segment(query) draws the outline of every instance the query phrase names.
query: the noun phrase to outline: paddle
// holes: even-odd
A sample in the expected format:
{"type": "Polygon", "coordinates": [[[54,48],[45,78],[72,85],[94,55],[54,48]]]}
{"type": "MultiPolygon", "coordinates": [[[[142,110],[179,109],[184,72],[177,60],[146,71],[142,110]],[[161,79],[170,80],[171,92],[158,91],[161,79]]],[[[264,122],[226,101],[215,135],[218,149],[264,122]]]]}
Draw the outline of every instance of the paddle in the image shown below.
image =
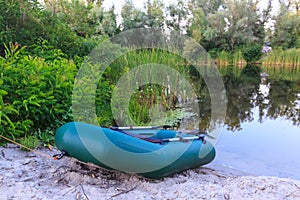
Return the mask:
{"type": "Polygon", "coordinates": [[[203,134],[195,136],[179,137],[165,139],[161,139],[162,142],[171,142],[182,141],[197,140],[201,140],[199,139],[203,140],[206,136],[206,134],[203,134]]]}
{"type": "MultiPolygon", "coordinates": [[[[191,136],[185,137],[185,140],[192,140],[199,139],[199,137],[203,138],[206,136],[212,139],[217,139],[212,136],[208,135],[207,132],[203,131],[201,131],[198,129],[194,130],[179,130],[176,132],[180,133],[196,135],[199,135],[197,136],[191,136]]],[[[119,127],[110,127],[110,129],[115,130],[140,130],[151,129],[155,129],[164,128],[162,129],[172,128],[172,126],[168,125],[163,125],[159,126],[137,126],[119,127]]],[[[178,137],[176,138],[164,139],[167,140],[162,142],[165,142],[180,141],[180,138],[178,137]]],[[[149,142],[151,140],[152,142],[152,138],[149,138],[149,142]]]]}
{"type": "Polygon", "coordinates": [[[194,130],[180,130],[176,132],[187,134],[198,135],[198,136],[200,135],[204,135],[212,139],[216,139],[215,137],[208,135],[209,134],[205,131],[201,131],[198,129],[194,130]]]}
{"type": "Polygon", "coordinates": [[[159,139],[150,137],[148,138],[138,138],[149,142],[156,143],[160,143],[160,144],[168,142],[186,142],[192,140],[200,140],[204,141],[205,134],[197,136],[178,137],[172,138],[159,139]]]}
{"type": "Polygon", "coordinates": [[[162,129],[172,128],[172,126],[168,125],[162,125],[160,126],[134,126],[120,127],[114,126],[110,127],[110,129],[115,130],[131,130],[135,129],[136,130],[151,129],[155,129],[164,128],[162,129]]]}

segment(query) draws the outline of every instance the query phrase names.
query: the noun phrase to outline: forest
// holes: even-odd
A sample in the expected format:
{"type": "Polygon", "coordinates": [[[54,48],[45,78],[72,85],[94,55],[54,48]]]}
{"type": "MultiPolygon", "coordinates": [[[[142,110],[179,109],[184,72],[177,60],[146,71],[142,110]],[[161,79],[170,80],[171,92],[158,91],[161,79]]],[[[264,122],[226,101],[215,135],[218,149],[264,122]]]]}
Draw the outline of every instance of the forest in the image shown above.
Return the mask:
{"type": "Polygon", "coordinates": [[[280,7],[277,13],[273,13],[272,1],[268,0],[267,8],[262,8],[258,6],[261,0],[191,0],[185,1],[181,0],[176,4],[165,6],[162,0],[148,0],[144,2],[145,7],[143,10],[136,8],[131,0],[126,0],[119,15],[113,6],[108,10],[103,9],[103,0],[46,0],[42,2],[37,0],[1,0],[0,36],[1,54],[4,55],[4,44],[14,43],[23,46],[37,45],[46,40],[48,45],[61,50],[65,54],[70,57],[87,55],[96,43],[108,37],[133,28],[152,27],[174,30],[193,38],[198,42],[208,51],[212,52],[212,55],[223,50],[233,52],[245,45],[256,43],[261,45],[265,42],[270,42],[271,47],[275,49],[282,49],[299,48],[300,44],[299,33],[299,2],[295,0],[280,0],[280,7]]]}
{"type": "MultiPolygon", "coordinates": [[[[266,7],[262,8],[258,5],[264,0],[180,0],[175,4],[165,5],[163,0],[145,0],[143,9],[136,8],[132,0],[125,0],[120,13],[116,13],[114,5],[108,9],[103,8],[103,0],[0,0],[0,109],[0,134],[20,142],[25,145],[34,147],[40,142],[47,144],[51,142],[55,131],[59,126],[73,119],[72,110],[72,93],[75,77],[81,65],[92,50],[99,44],[114,36],[126,31],[138,28],[157,28],[163,31],[170,30],[193,39],[201,45],[209,54],[219,67],[235,66],[239,65],[244,66],[249,62],[262,64],[262,66],[271,68],[286,67],[293,73],[298,73],[300,68],[300,4],[298,0],[279,0],[279,7],[277,12],[273,12],[273,0],[266,0],[266,7]],[[263,46],[269,46],[273,49],[267,53],[262,53],[263,46]]],[[[194,73],[185,60],[174,55],[160,50],[151,51],[144,50],[131,52],[115,61],[105,73],[105,77],[99,84],[97,89],[96,106],[98,121],[102,126],[108,126],[114,122],[111,111],[108,105],[117,79],[127,70],[137,64],[154,63],[165,63],[179,70],[183,67],[187,77],[194,73]],[[130,59],[136,61],[130,64],[130,59]],[[182,62],[182,66],[177,65],[182,62]]],[[[156,99],[150,98],[142,98],[137,95],[130,108],[136,122],[141,125],[149,123],[148,110],[156,99]]],[[[163,96],[162,89],[155,86],[148,86],[159,96],[164,108],[171,111],[172,105],[166,103],[167,99],[163,96]]],[[[150,88],[142,88],[145,92],[150,88]]],[[[172,112],[172,116],[179,114],[172,112]]]]}

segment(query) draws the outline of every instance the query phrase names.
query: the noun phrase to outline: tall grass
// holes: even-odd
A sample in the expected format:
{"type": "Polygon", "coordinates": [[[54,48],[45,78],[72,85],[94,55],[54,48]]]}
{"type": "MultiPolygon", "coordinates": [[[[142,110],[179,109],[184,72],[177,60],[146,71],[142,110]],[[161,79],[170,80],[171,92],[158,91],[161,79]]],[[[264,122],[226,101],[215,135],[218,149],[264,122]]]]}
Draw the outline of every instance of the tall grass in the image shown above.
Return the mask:
{"type": "Polygon", "coordinates": [[[265,57],[263,59],[262,69],[271,75],[273,79],[281,79],[293,81],[294,80],[300,80],[300,50],[299,48],[295,48],[293,49],[284,50],[278,49],[279,50],[274,50],[265,57]]]}
{"type": "Polygon", "coordinates": [[[219,67],[225,67],[229,65],[241,66],[242,67],[246,65],[246,61],[243,59],[242,52],[241,50],[237,50],[232,56],[232,53],[227,51],[221,51],[217,53],[216,62],[219,67]]]}
{"type": "MultiPolygon", "coordinates": [[[[267,72],[271,76],[275,79],[294,80],[300,80],[300,48],[294,48],[292,49],[283,50],[281,49],[274,50],[266,55],[262,58],[262,70],[267,72]]],[[[236,51],[232,57],[233,63],[230,63],[231,56],[230,52],[222,51],[217,53],[216,62],[218,66],[221,73],[222,74],[232,73],[235,77],[239,77],[241,70],[245,65],[246,63],[242,56],[242,51],[236,51]]]]}
{"type": "Polygon", "coordinates": [[[144,49],[140,50],[132,51],[120,57],[112,63],[110,67],[112,71],[109,74],[110,77],[112,81],[117,81],[123,73],[135,67],[151,63],[165,65],[173,68],[177,70],[181,73],[184,74],[188,71],[187,68],[185,68],[188,64],[183,58],[173,53],[157,49],[144,49]]]}
{"type": "Polygon", "coordinates": [[[300,49],[298,48],[292,48],[294,49],[281,50],[283,49],[274,50],[266,56],[263,60],[263,66],[266,67],[272,67],[281,68],[281,67],[297,71],[299,71],[300,67],[300,49]]]}
{"type": "Polygon", "coordinates": [[[216,57],[215,61],[218,67],[220,72],[222,75],[226,75],[231,74],[235,76],[233,77],[239,77],[242,69],[246,65],[246,61],[243,59],[242,55],[242,51],[238,50],[233,55],[229,52],[225,51],[218,52],[216,57]]]}
{"type": "MultiPolygon", "coordinates": [[[[271,68],[275,67],[279,67],[290,68],[297,71],[300,69],[300,48],[294,48],[292,49],[283,50],[281,49],[273,50],[273,51],[265,55],[262,59],[262,66],[265,67],[271,67],[271,68]]],[[[246,61],[243,59],[242,52],[241,50],[237,50],[233,55],[229,52],[225,51],[221,51],[216,54],[216,58],[215,59],[216,62],[219,67],[225,67],[231,65],[239,66],[243,67],[246,65],[246,61]],[[232,64],[231,62],[231,57],[232,59],[232,64]]]]}
{"type": "MultiPolygon", "coordinates": [[[[178,96],[179,95],[168,89],[168,85],[172,83],[178,83],[178,87],[183,87],[180,84],[180,76],[172,77],[173,79],[169,82],[165,78],[163,85],[154,84],[149,81],[149,83],[145,85],[141,85],[141,84],[145,78],[151,80],[152,75],[149,70],[148,74],[140,74],[138,73],[132,76],[128,77],[127,83],[122,84],[127,84],[132,83],[137,85],[135,93],[130,97],[129,108],[129,115],[136,125],[145,125],[150,123],[154,125],[153,123],[165,123],[167,122],[174,123],[179,119],[174,119],[180,115],[174,113],[179,102],[178,96]],[[157,114],[165,113],[165,115],[158,117],[157,114]],[[155,119],[150,116],[155,115],[155,119]],[[178,78],[178,80],[174,80],[174,78],[178,78]]],[[[110,65],[109,70],[106,74],[106,78],[113,84],[117,84],[124,75],[132,69],[143,65],[147,65],[156,64],[173,68],[175,70],[188,81],[191,79],[192,70],[190,64],[183,58],[173,53],[157,49],[143,49],[139,50],[131,51],[120,57],[110,65]]],[[[120,98],[116,103],[117,107],[123,104],[122,93],[125,91],[120,91],[120,98]]],[[[168,71],[162,70],[159,76],[164,77],[168,77],[168,71]]],[[[125,121],[128,119],[122,119],[122,125],[131,125],[131,120],[125,121]]],[[[119,110],[119,116],[129,116],[124,112],[119,110]]],[[[184,93],[181,97],[184,98],[184,93]]],[[[133,72],[128,73],[132,74],[133,72]]]]}

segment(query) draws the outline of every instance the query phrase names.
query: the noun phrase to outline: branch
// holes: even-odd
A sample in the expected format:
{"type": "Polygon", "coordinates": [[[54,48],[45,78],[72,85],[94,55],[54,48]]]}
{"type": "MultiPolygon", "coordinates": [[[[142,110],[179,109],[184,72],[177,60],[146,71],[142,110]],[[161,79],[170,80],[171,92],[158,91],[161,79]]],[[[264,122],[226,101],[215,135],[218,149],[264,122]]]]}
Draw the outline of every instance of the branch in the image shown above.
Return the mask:
{"type": "Polygon", "coordinates": [[[125,190],[117,194],[111,196],[110,198],[113,198],[120,195],[125,194],[129,192],[134,190],[136,187],[136,186],[128,190],[125,190]]]}

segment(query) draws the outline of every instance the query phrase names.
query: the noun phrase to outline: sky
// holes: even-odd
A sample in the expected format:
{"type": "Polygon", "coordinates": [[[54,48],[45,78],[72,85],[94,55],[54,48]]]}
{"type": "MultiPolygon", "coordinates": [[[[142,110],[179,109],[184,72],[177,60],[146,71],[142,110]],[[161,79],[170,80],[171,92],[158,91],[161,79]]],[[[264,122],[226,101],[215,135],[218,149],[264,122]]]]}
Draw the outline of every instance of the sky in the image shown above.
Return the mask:
{"type": "MultiPolygon", "coordinates": [[[[121,9],[125,1],[126,0],[104,0],[104,7],[108,9],[109,8],[114,4],[116,9],[116,13],[120,13],[121,11],[121,9]]],[[[143,9],[144,7],[144,2],[147,0],[132,0],[135,7],[138,8],[143,9]]],[[[175,3],[178,1],[176,0],[163,0],[163,1],[165,5],[169,5],[171,3],[175,3]]]]}
{"type": "MultiPolygon", "coordinates": [[[[113,5],[115,5],[116,11],[118,13],[122,12],[121,11],[121,9],[125,1],[126,0],[104,0],[104,7],[107,9],[111,7],[113,5]]],[[[132,0],[135,7],[142,9],[144,8],[144,2],[147,0],[132,0]]],[[[275,9],[274,11],[276,12],[276,8],[277,10],[279,4],[278,0],[273,0],[272,2],[273,6],[275,9]]],[[[164,4],[167,5],[172,4],[170,3],[175,3],[178,1],[176,0],[163,0],[164,4]]],[[[261,0],[260,5],[262,7],[266,7],[268,2],[268,0],[261,0]]]]}

